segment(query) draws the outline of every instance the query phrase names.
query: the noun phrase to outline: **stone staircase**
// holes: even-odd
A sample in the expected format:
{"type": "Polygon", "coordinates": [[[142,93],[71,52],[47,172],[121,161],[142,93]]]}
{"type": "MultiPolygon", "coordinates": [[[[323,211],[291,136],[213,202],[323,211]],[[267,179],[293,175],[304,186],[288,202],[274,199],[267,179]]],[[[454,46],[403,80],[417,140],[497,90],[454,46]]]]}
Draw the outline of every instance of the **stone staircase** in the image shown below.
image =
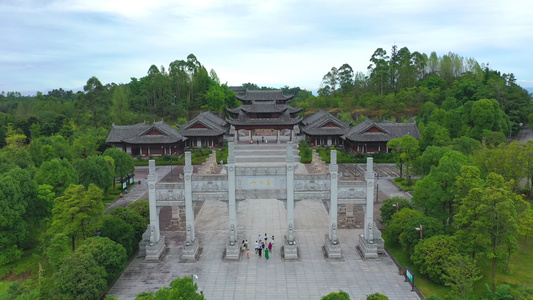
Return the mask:
{"type": "MultiPolygon", "coordinates": [[[[238,144],[234,146],[235,154],[236,164],[251,164],[249,165],[259,164],[263,165],[268,164],[277,164],[275,165],[285,164],[287,159],[287,144],[271,144],[262,143],[258,144],[238,144]]],[[[295,144],[293,152],[295,162],[300,162],[298,151],[295,144]]]]}

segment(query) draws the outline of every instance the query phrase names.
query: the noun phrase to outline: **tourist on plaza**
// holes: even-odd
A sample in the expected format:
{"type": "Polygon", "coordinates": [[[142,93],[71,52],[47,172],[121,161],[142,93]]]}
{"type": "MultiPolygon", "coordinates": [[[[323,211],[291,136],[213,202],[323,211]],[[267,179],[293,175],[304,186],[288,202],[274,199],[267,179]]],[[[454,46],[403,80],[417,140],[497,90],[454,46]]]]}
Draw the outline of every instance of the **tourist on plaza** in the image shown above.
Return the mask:
{"type": "Polygon", "coordinates": [[[248,242],[246,239],[244,245],[246,249],[247,251],[248,249],[248,242]]]}
{"type": "Polygon", "coordinates": [[[255,254],[258,254],[259,244],[257,240],[255,243],[255,254]]]}
{"type": "Polygon", "coordinates": [[[272,249],[274,246],[274,235],[272,235],[271,239],[272,249]]]}
{"type": "Polygon", "coordinates": [[[273,246],[271,241],[268,245],[268,249],[270,253],[272,250],[272,248],[273,246]]]}
{"type": "Polygon", "coordinates": [[[267,242],[268,236],[266,232],[264,236],[265,244],[267,242]]]}
{"type": "Polygon", "coordinates": [[[265,258],[268,259],[269,259],[269,252],[268,248],[266,249],[265,250],[265,258]]]}
{"type": "Polygon", "coordinates": [[[259,258],[261,258],[262,248],[260,247],[259,246],[258,251],[259,258]]]}
{"type": "Polygon", "coordinates": [[[258,242],[261,243],[263,239],[262,235],[260,233],[258,237],[258,242]]]}

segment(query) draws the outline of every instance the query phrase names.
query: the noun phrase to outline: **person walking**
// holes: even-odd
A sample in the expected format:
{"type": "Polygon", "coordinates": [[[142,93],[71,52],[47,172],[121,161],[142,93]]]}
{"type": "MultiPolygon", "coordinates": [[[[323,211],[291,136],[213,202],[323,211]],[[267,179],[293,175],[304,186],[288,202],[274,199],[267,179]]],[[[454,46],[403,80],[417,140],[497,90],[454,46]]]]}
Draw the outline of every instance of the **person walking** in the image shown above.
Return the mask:
{"type": "Polygon", "coordinates": [[[268,261],[269,257],[269,251],[267,247],[265,250],[265,257],[268,261]]]}
{"type": "Polygon", "coordinates": [[[254,247],[255,245],[255,254],[258,254],[259,245],[258,241],[256,241],[254,247]]]}
{"type": "Polygon", "coordinates": [[[274,246],[274,235],[272,235],[271,239],[272,249],[274,246]]]}
{"type": "Polygon", "coordinates": [[[271,241],[268,245],[268,249],[270,253],[271,252],[273,247],[272,243],[271,241]]]}
{"type": "Polygon", "coordinates": [[[259,246],[258,251],[259,258],[261,258],[262,251],[262,247],[260,247],[259,246]]]}
{"type": "Polygon", "coordinates": [[[265,233],[264,238],[264,242],[267,243],[268,236],[267,233],[265,233]]]}

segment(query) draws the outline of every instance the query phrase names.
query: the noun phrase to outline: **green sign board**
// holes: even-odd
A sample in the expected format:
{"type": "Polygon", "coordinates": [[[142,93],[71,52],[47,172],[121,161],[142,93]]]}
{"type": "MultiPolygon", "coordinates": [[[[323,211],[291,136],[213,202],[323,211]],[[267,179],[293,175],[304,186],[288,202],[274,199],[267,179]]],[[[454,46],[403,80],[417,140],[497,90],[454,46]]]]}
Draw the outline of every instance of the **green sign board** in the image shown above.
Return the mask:
{"type": "Polygon", "coordinates": [[[412,287],[412,289],[413,291],[415,286],[414,283],[414,274],[412,270],[408,267],[406,265],[405,269],[405,273],[406,281],[408,280],[410,283],[412,287]]]}

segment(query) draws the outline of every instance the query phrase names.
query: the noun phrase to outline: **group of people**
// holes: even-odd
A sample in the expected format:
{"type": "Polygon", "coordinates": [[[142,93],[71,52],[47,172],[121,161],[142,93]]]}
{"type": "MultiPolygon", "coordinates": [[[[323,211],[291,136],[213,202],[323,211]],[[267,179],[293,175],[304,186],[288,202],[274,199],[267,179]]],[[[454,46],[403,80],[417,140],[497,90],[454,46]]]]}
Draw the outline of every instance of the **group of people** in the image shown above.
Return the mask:
{"type": "MultiPolygon", "coordinates": [[[[268,143],[268,140],[263,137],[262,138],[262,143],[268,143]]],[[[253,139],[250,139],[249,142],[249,144],[253,144],[254,143],[253,139]]],[[[258,138],[257,140],[256,138],[256,143],[258,144],[260,143],[258,138]]]]}
{"type": "MultiPolygon", "coordinates": [[[[273,234],[270,241],[268,240],[268,236],[265,232],[265,236],[259,235],[258,240],[256,240],[254,246],[255,250],[255,254],[259,256],[261,259],[263,251],[266,259],[269,259],[271,253],[272,253],[274,245],[274,238],[273,234]]],[[[247,257],[250,258],[250,253],[248,249],[248,242],[247,240],[243,240],[243,247],[246,248],[247,253],[247,257]]]]}

